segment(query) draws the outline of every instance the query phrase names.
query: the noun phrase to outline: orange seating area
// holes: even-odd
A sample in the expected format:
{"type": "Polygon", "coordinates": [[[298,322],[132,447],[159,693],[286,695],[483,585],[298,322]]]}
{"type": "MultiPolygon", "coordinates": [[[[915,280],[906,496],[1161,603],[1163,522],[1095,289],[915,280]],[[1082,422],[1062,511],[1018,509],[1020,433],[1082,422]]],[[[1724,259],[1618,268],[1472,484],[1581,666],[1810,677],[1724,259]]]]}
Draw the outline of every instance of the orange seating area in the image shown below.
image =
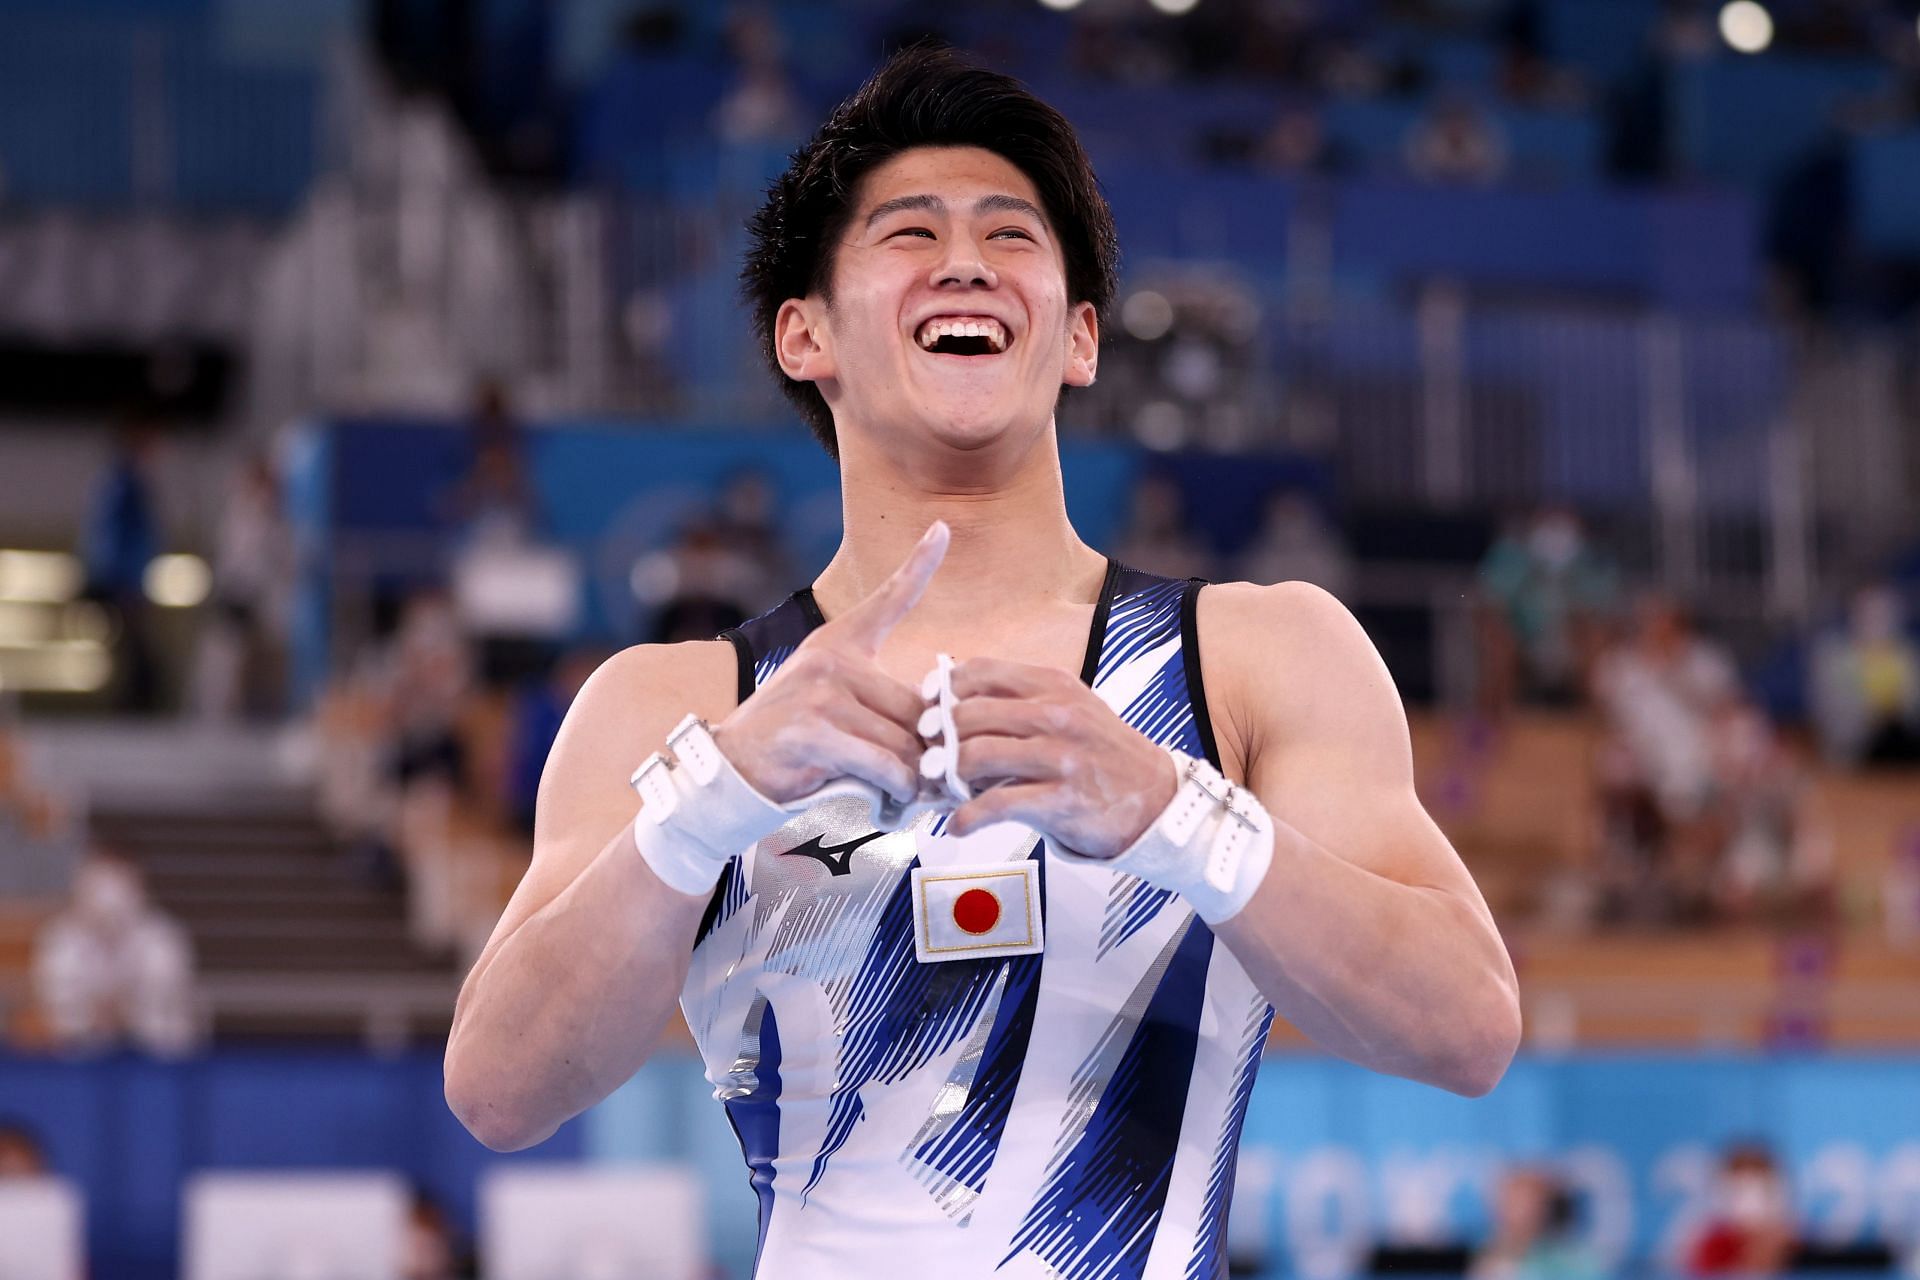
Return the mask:
{"type": "Polygon", "coordinates": [[[1599,727],[1586,715],[1521,714],[1485,743],[1473,743],[1441,716],[1417,716],[1412,724],[1414,755],[1423,798],[1476,876],[1507,935],[1519,971],[1533,1039],[1541,1047],[1581,1045],[1758,1046],[1796,1029],[1807,1029],[1830,1044],[1866,1048],[1920,1043],[1920,947],[1894,945],[1887,937],[1882,889],[1890,862],[1904,843],[1920,836],[1920,781],[1910,776],[1817,774],[1815,810],[1832,838],[1839,914],[1834,936],[1806,940],[1749,928],[1643,933],[1572,933],[1540,921],[1542,891],[1555,874],[1578,873],[1598,839],[1591,780],[1599,727]]]}
{"type": "Polygon", "coordinates": [[[7,899],[0,901],[0,1041],[25,1034],[30,992],[30,977],[34,940],[40,928],[59,909],[59,902],[7,899]]]}

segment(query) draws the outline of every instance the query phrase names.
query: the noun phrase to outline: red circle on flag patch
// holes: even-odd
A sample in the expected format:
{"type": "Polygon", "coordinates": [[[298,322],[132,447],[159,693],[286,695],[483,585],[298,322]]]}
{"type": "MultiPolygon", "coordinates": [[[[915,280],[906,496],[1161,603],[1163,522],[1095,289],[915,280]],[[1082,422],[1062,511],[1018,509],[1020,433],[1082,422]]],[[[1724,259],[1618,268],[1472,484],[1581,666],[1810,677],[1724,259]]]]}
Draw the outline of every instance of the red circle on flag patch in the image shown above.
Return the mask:
{"type": "Polygon", "coordinates": [[[960,894],[953,904],[953,917],[957,926],[966,933],[977,935],[989,932],[999,921],[1001,914],[1001,906],[997,897],[988,890],[973,887],[960,894]]]}

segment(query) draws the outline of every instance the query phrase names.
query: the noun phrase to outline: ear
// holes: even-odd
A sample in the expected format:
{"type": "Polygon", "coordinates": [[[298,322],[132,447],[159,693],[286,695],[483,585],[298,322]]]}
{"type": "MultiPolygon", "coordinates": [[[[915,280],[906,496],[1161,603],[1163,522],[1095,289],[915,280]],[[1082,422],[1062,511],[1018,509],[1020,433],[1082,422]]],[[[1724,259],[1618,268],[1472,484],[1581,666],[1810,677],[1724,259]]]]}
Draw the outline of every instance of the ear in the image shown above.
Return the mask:
{"type": "Polygon", "coordinates": [[[776,316],[773,329],[774,350],[782,370],[787,376],[797,381],[817,382],[834,376],[836,371],[832,358],[830,337],[826,331],[824,302],[816,297],[810,296],[803,299],[790,299],[783,303],[776,316]]]}
{"type": "Polygon", "coordinates": [[[1063,380],[1064,385],[1078,387],[1091,386],[1095,381],[1099,350],[1098,316],[1091,302],[1082,302],[1074,307],[1069,323],[1067,360],[1063,380]]]}

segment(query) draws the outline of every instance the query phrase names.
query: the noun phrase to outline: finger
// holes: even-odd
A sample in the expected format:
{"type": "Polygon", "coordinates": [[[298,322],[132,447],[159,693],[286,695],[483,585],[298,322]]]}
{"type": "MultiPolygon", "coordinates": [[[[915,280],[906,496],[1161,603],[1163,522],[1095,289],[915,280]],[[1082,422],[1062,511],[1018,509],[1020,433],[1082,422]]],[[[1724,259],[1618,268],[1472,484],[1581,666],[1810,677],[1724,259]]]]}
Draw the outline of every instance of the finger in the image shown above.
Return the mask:
{"type": "Polygon", "coordinates": [[[1016,738],[1041,737],[1066,728],[1066,708],[1057,703],[1040,700],[982,695],[957,701],[953,713],[956,731],[962,740],[979,735],[991,734],[1016,738]]]}
{"type": "Polygon", "coordinates": [[[963,699],[982,696],[1037,697],[1059,692],[1080,682],[1059,669],[986,657],[974,657],[955,663],[952,680],[955,697],[963,699]]]}
{"type": "Polygon", "coordinates": [[[979,794],[955,810],[947,825],[947,832],[957,837],[996,823],[1016,821],[1040,828],[1050,815],[1050,799],[1058,787],[1050,783],[1016,783],[997,787],[979,794]]]}
{"type": "Polygon", "coordinates": [[[903,803],[912,799],[918,792],[919,782],[917,770],[889,751],[864,738],[834,728],[824,732],[821,742],[821,758],[835,774],[851,777],[874,785],[903,803]]]}
{"type": "Polygon", "coordinates": [[[984,779],[1006,779],[1018,781],[1040,779],[1056,779],[1062,776],[1062,757],[1056,745],[1033,739],[985,735],[961,740],[957,769],[958,774],[971,784],[984,779]]]}
{"type": "Polygon", "coordinates": [[[918,602],[943,559],[949,543],[949,530],[944,521],[935,521],[899,567],[878,589],[852,609],[840,620],[844,625],[838,629],[870,652],[876,651],[891,631],[918,602]]]}
{"type": "Polygon", "coordinates": [[[912,733],[926,704],[913,688],[897,680],[875,665],[858,659],[851,659],[843,673],[843,686],[855,701],[912,733]]]}
{"type": "Polygon", "coordinates": [[[924,747],[917,735],[894,721],[856,702],[849,701],[834,709],[828,716],[829,722],[844,732],[869,742],[899,759],[911,771],[916,771],[924,747]]]}

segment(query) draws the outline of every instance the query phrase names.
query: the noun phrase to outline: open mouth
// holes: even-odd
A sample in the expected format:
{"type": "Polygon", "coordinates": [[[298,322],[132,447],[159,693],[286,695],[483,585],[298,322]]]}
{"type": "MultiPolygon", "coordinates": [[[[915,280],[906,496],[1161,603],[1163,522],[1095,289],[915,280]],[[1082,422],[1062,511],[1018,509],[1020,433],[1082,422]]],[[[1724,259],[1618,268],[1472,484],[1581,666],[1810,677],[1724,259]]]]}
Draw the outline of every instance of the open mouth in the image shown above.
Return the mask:
{"type": "Polygon", "coordinates": [[[1000,354],[1007,349],[1010,339],[1005,329],[998,321],[988,317],[936,317],[924,323],[916,334],[915,339],[922,349],[934,354],[966,356],[987,356],[1000,354]]]}

